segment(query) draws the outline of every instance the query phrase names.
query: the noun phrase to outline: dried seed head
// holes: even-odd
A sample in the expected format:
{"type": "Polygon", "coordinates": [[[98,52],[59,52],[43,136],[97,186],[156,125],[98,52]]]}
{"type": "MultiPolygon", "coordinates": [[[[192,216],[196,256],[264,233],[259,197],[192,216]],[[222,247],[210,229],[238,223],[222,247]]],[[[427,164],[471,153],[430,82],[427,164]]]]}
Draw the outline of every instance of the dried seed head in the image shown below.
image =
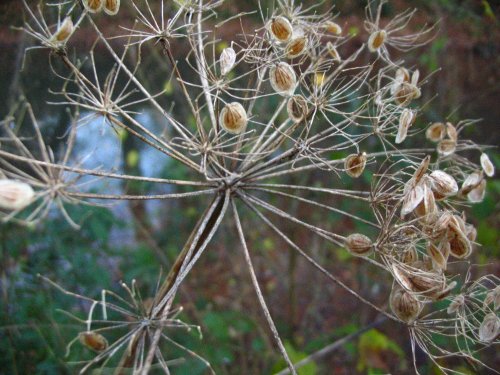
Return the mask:
{"type": "Polygon", "coordinates": [[[31,186],[23,182],[6,179],[0,179],[0,208],[11,210],[20,210],[24,208],[30,204],[35,194],[31,186]]]}
{"type": "Polygon", "coordinates": [[[500,332],[500,320],[496,313],[492,313],[486,314],[479,328],[479,333],[478,331],[480,341],[485,342],[491,342],[496,339],[500,332]]]}
{"type": "Polygon", "coordinates": [[[303,120],[307,115],[308,111],[308,107],[306,99],[301,95],[294,95],[290,97],[287,103],[287,111],[289,118],[295,122],[299,122],[303,120]]]}
{"type": "Polygon", "coordinates": [[[357,154],[352,154],[347,157],[345,161],[345,169],[347,174],[352,177],[355,178],[359,177],[363,172],[365,168],[367,160],[367,157],[365,152],[357,154]]]}
{"type": "Polygon", "coordinates": [[[95,13],[100,12],[103,8],[104,4],[106,0],[82,0],[84,8],[89,12],[91,13],[95,13]]]}
{"type": "Polygon", "coordinates": [[[234,134],[238,134],[242,133],[245,129],[248,122],[247,114],[244,108],[239,102],[233,102],[228,104],[224,107],[220,113],[219,120],[220,124],[223,129],[229,133],[234,134]]]}
{"type": "Polygon", "coordinates": [[[236,60],[236,53],[233,48],[229,47],[223,50],[220,56],[220,60],[219,61],[221,73],[222,75],[226,75],[229,71],[231,71],[235,64],[236,60]]]}
{"type": "Polygon", "coordinates": [[[368,40],[368,47],[371,52],[375,52],[379,50],[379,48],[381,48],[385,42],[387,37],[387,32],[384,30],[380,30],[373,32],[370,36],[368,40]]]}
{"type": "Polygon", "coordinates": [[[468,200],[472,203],[478,203],[483,201],[485,195],[486,189],[486,180],[482,179],[478,186],[472,189],[467,195],[468,200]]]}
{"type": "Polygon", "coordinates": [[[284,16],[279,16],[272,19],[269,25],[269,30],[275,39],[281,42],[285,42],[289,41],[293,33],[293,29],[291,24],[284,16]]]}
{"type": "Polygon", "coordinates": [[[355,233],[348,236],[345,241],[345,245],[348,251],[354,255],[360,256],[367,255],[372,249],[373,244],[369,237],[359,233],[355,233]]]}
{"type": "Polygon", "coordinates": [[[301,55],[306,51],[307,41],[307,37],[303,36],[299,36],[291,40],[287,45],[286,49],[286,53],[288,58],[295,58],[301,55]]]}
{"type": "Polygon", "coordinates": [[[326,21],[323,25],[323,27],[327,32],[332,34],[335,35],[339,35],[342,33],[342,29],[341,26],[336,23],[332,21],[326,21]]]}
{"type": "Polygon", "coordinates": [[[453,314],[460,310],[465,304],[465,300],[464,296],[460,294],[455,297],[450,304],[447,309],[447,313],[449,314],[453,314]]]}
{"type": "Polygon", "coordinates": [[[494,311],[498,310],[500,307],[500,285],[494,289],[488,292],[483,302],[485,307],[489,306],[489,305],[493,304],[493,307],[494,311]]]}
{"type": "Polygon", "coordinates": [[[443,199],[447,197],[452,196],[458,193],[458,187],[457,183],[454,178],[450,175],[440,170],[436,170],[431,173],[429,177],[430,185],[436,199],[439,200],[443,199]]]}
{"type": "Polygon", "coordinates": [[[406,291],[398,286],[394,286],[390,296],[390,305],[391,309],[396,316],[403,321],[407,323],[411,323],[415,321],[423,308],[423,304],[419,301],[410,293],[406,291]]]}
{"type": "Polygon", "coordinates": [[[438,153],[442,156],[448,156],[454,153],[456,149],[456,141],[449,139],[445,139],[441,141],[440,141],[437,147],[437,149],[438,153]]]}
{"type": "Polygon", "coordinates": [[[415,112],[409,109],[404,109],[400,115],[398,131],[396,138],[395,143],[398,144],[402,143],[406,137],[408,129],[412,126],[416,118],[415,112]]]}
{"type": "Polygon", "coordinates": [[[432,237],[432,238],[436,239],[440,239],[444,237],[447,233],[450,222],[452,220],[453,214],[447,211],[444,211],[434,224],[433,228],[432,237]]]}
{"type": "Polygon", "coordinates": [[[437,142],[441,141],[444,137],[446,133],[446,128],[444,124],[440,122],[436,122],[438,123],[433,123],[426,131],[426,138],[432,141],[433,142],[437,142]]]}
{"type": "Polygon", "coordinates": [[[335,62],[340,62],[342,61],[340,56],[335,46],[330,42],[328,42],[326,47],[329,54],[335,62]]]}
{"type": "Polygon", "coordinates": [[[426,270],[428,267],[422,262],[417,262],[411,267],[404,267],[395,263],[392,266],[393,274],[397,282],[404,288],[409,291],[433,298],[445,289],[446,285],[446,281],[444,275],[439,272],[426,270]]]}
{"type": "Polygon", "coordinates": [[[118,13],[120,6],[120,0],[105,0],[104,3],[104,12],[109,15],[115,15],[118,13]]]}
{"type": "Polygon", "coordinates": [[[494,175],[495,169],[495,168],[493,164],[486,153],[482,153],[480,158],[480,162],[483,170],[488,177],[492,177],[494,175]]]}
{"type": "Polygon", "coordinates": [[[284,62],[281,62],[274,66],[270,70],[270,81],[273,88],[277,93],[281,95],[286,96],[293,94],[296,84],[296,76],[294,71],[292,67],[288,64],[284,62]]]}
{"type": "Polygon", "coordinates": [[[74,26],[70,16],[69,18],[69,16],[65,18],[63,22],[52,37],[53,42],[61,43],[61,44],[66,42],[74,31],[74,26]]]}
{"type": "Polygon", "coordinates": [[[96,352],[102,352],[108,348],[108,343],[105,337],[98,333],[94,331],[88,331],[84,332],[80,332],[78,336],[80,343],[86,347],[96,352]]]}

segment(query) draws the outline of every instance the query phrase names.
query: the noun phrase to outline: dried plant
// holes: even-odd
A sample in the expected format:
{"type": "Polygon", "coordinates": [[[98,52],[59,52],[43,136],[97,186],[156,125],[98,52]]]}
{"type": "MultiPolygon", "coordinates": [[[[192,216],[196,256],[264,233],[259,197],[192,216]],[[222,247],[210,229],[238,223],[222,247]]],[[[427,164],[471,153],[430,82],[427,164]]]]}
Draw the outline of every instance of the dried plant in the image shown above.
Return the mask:
{"type": "Polygon", "coordinates": [[[46,145],[30,105],[24,104],[2,123],[4,137],[0,154],[0,203],[4,221],[39,222],[54,204],[75,228],[79,227],[65,210],[65,204],[94,204],[108,200],[152,200],[206,197],[206,208],[148,307],[138,296],[135,287],[124,286],[131,300],[112,294],[119,304],[100,300],[74,295],[91,303],[88,320],[76,318],[86,326],[77,339],[98,354],[80,370],[104,365],[120,351],[121,358],[116,374],[131,366],[133,373],[146,374],[156,365],[169,374],[169,363],[159,349],[160,339],[169,340],[167,327],[189,327],[177,319],[173,301],[188,273],[196,271],[196,262],[208,249],[223,220],[230,220],[251,277],[251,282],[272,336],[291,373],[297,373],[274,322],[253,265],[255,256],[241,217],[265,226],[324,276],[387,318],[408,327],[413,349],[418,346],[446,373],[456,372],[441,365],[441,357],[464,356],[476,366],[487,366],[475,355],[486,346],[499,344],[499,279],[492,275],[473,280],[448,265],[465,264],[475,247],[476,228],[467,223],[463,207],[484,199],[486,180],[495,170],[483,147],[461,137],[464,129],[475,122],[433,123],[426,129],[416,129],[420,97],[426,82],[414,67],[405,66],[400,54],[427,43],[434,33],[433,25],[414,32],[407,28],[415,11],[405,11],[386,23],[380,18],[384,1],[367,3],[364,42],[355,52],[343,47],[350,36],[330,12],[319,14],[314,7],[306,9],[294,0],[278,0],[272,9],[259,8],[256,13],[240,13],[222,20],[218,15],[219,0],[148,1],[70,0],[32,6],[23,0],[28,18],[22,29],[37,41],[36,48],[47,48],[51,73],[60,83],[60,89],[52,90],[51,103],[69,108],[73,120],[67,136],[67,150],[59,160],[46,145]],[[77,131],[97,117],[118,133],[124,132],[186,168],[191,179],[181,180],[121,174],[100,169],[86,169],[71,155],[77,131]],[[340,245],[378,269],[379,278],[393,285],[386,307],[375,304],[335,276],[282,229],[287,224],[305,228],[324,241],[323,252],[340,245]],[[163,92],[151,93],[139,72],[145,51],[160,49],[176,92],[175,105],[182,113],[165,108],[159,101],[163,92]],[[91,193],[88,187],[109,179],[140,181],[172,186],[172,193],[135,195],[91,193]],[[343,233],[326,223],[287,209],[298,201],[326,214],[332,212],[371,228],[368,233],[343,233]],[[83,61],[74,57],[72,40],[84,26],[94,32],[96,42],[83,61]],[[229,24],[241,24],[241,30],[221,53],[215,53],[221,30],[229,24]],[[360,178],[369,170],[373,172],[371,185],[358,190],[344,186],[342,180],[360,178]],[[290,176],[311,174],[311,181],[333,177],[336,185],[294,184],[290,176]],[[339,200],[359,202],[371,208],[370,216],[338,207],[339,200]],[[155,112],[164,131],[150,128],[137,114],[145,109],[155,112]],[[15,124],[23,123],[18,112],[27,113],[33,126],[32,137],[22,138],[15,124]],[[112,57],[115,66],[106,74],[96,60],[96,48],[112,57]],[[105,338],[107,330],[119,327],[129,329],[118,341],[109,344],[105,338]],[[439,335],[455,339],[456,348],[442,348],[435,338],[439,335]],[[135,21],[118,26],[113,15],[128,12],[135,21]],[[179,40],[189,48],[187,54],[180,58],[171,47],[179,40]],[[249,29],[242,20],[259,15],[260,27],[249,29]],[[106,308],[126,316],[128,320],[108,320],[106,308]],[[95,306],[103,307],[102,320],[91,318],[95,306]],[[104,25],[111,23],[118,33],[108,36],[104,25]],[[423,148],[424,135],[438,147],[423,148]],[[277,196],[289,202],[281,207],[273,203],[277,196]],[[442,299],[450,302],[448,308],[437,307],[442,299]]]}

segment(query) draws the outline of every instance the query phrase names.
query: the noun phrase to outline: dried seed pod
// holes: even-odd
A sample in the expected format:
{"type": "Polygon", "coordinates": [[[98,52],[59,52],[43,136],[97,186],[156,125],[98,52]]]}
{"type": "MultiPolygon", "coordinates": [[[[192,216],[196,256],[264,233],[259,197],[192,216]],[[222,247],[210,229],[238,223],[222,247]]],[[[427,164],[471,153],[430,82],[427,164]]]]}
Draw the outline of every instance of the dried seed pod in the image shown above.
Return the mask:
{"type": "Polygon", "coordinates": [[[446,125],[446,133],[449,139],[456,142],[458,139],[458,134],[456,129],[454,125],[449,122],[447,122],[446,125]]]}
{"type": "Polygon", "coordinates": [[[430,157],[428,154],[422,161],[419,166],[416,170],[414,174],[415,184],[418,184],[427,171],[428,168],[430,163],[430,157]]]}
{"type": "Polygon", "coordinates": [[[359,233],[355,233],[348,236],[345,241],[345,245],[348,251],[354,255],[361,256],[366,255],[372,250],[373,244],[369,237],[359,233]]]}
{"type": "Polygon", "coordinates": [[[340,56],[335,46],[330,42],[328,42],[326,47],[329,54],[335,62],[340,62],[342,61],[340,56]]]}
{"type": "Polygon", "coordinates": [[[291,24],[288,19],[282,16],[277,16],[271,20],[269,26],[269,30],[272,36],[277,40],[281,42],[285,42],[289,41],[293,33],[293,29],[291,24]]]}
{"type": "Polygon", "coordinates": [[[479,328],[478,334],[480,341],[485,342],[491,342],[496,339],[500,332],[500,320],[496,313],[492,313],[486,314],[479,328]]]}
{"type": "Polygon", "coordinates": [[[29,184],[23,182],[7,179],[0,179],[0,208],[11,210],[20,210],[26,207],[31,203],[33,199],[35,194],[32,188],[29,184]]]}
{"type": "Polygon", "coordinates": [[[473,242],[476,240],[477,236],[477,231],[473,224],[466,224],[465,229],[465,234],[469,241],[473,242]]]}
{"type": "Polygon", "coordinates": [[[407,133],[408,129],[412,126],[416,118],[415,114],[412,110],[408,109],[404,109],[401,114],[399,120],[399,125],[397,135],[395,141],[396,144],[399,144],[403,142],[407,135],[407,133]]]}
{"type": "Polygon", "coordinates": [[[489,306],[489,305],[493,304],[493,308],[496,312],[500,307],[500,286],[497,286],[496,288],[487,293],[487,294],[483,302],[485,307],[489,306]]]}
{"type": "Polygon", "coordinates": [[[235,64],[236,60],[236,53],[233,48],[229,47],[223,50],[220,56],[219,64],[220,66],[221,73],[222,75],[226,75],[229,71],[231,71],[235,64]]]}
{"type": "Polygon", "coordinates": [[[270,82],[273,88],[277,93],[281,95],[286,96],[293,94],[296,84],[296,76],[294,71],[292,67],[288,64],[284,62],[281,62],[271,68],[269,73],[270,77],[270,82]]]}
{"type": "Polygon", "coordinates": [[[450,246],[448,241],[442,240],[437,246],[430,242],[428,243],[427,248],[427,253],[430,257],[433,265],[435,269],[440,270],[446,270],[448,258],[450,253],[450,246]]]}
{"type": "Polygon", "coordinates": [[[428,185],[428,183],[422,183],[423,194],[423,198],[421,202],[417,206],[414,211],[416,215],[420,218],[420,221],[426,224],[429,224],[436,221],[438,208],[435,202],[434,195],[432,191],[428,185]]]}
{"type": "Polygon", "coordinates": [[[456,141],[448,139],[444,139],[438,143],[437,150],[440,155],[445,157],[450,155],[454,153],[456,149],[456,141]]]}
{"type": "Polygon", "coordinates": [[[452,196],[458,193],[458,185],[454,178],[450,175],[440,170],[435,170],[430,174],[429,179],[431,188],[434,193],[434,197],[438,200],[441,200],[447,197],[452,196]]]}
{"type": "Polygon", "coordinates": [[[120,6],[120,0],[104,0],[104,12],[109,15],[115,15],[118,13],[120,6]]]}
{"type": "Polygon", "coordinates": [[[438,123],[433,123],[426,131],[426,138],[433,142],[437,142],[441,141],[444,137],[446,133],[446,128],[444,124],[440,122],[436,122],[438,123]]]}
{"type": "Polygon", "coordinates": [[[420,204],[424,197],[424,192],[423,188],[419,185],[418,185],[410,189],[403,199],[401,211],[401,216],[403,217],[415,210],[416,207],[420,204]]]}
{"type": "Polygon", "coordinates": [[[224,107],[220,113],[219,120],[220,124],[223,129],[229,133],[234,134],[240,134],[245,130],[248,120],[247,114],[244,108],[239,102],[233,102],[228,104],[224,107]]]}
{"type": "Polygon", "coordinates": [[[106,0],[82,0],[83,5],[86,10],[91,13],[95,13],[100,12],[103,8],[106,0]]]}
{"type": "Polygon", "coordinates": [[[299,122],[303,120],[307,115],[308,111],[308,107],[306,99],[301,95],[294,95],[290,97],[287,103],[287,111],[289,118],[295,122],[299,122]]]}
{"type": "Polygon", "coordinates": [[[323,25],[323,27],[327,32],[332,34],[335,35],[339,35],[342,33],[342,29],[341,26],[336,23],[332,21],[326,21],[323,25]]]}
{"type": "Polygon", "coordinates": [[[456,281],[452,281],[447,287],[442,290],[435,293],[431,296],[434,301],[437,301],[445,299],[444,298],[448,297],[452,290],[456,287],[457,283],[456,281]]]}
{"type": "Polygon", "coordinates": [[[409,83],[403,82],[397,89],[394,95],[394,99],[399,105],[404,106],[408,105],[412,100],[417,98],[421,96],[420,89],[414,85],[409,83]]]}
{"type": "Polygon", "coordinates": [[[396,316],[403,321],[407,323],[411,323],[415,321],[423,308],[423,304],[415,298],[412,294],[397,286],[393,287],[390,297],[390,305],[391,309],[396,316]]]}
{"type": "Polygon", "coordinates": [[[492,177],[494,175],[495,169],[495,168],[493,164],[486,153],[482,153],[480,158],[480,162],[483,170],[488,177],[492,177]]]}
{"type": "Polygon", "coordinates": [[[292,39],[287,45],[286,49],[286,53],[288,58],[295,58],[301,55],[306,51],[307,43],[307,37],[303,36],[299,36],[297,37],[292,39]]]}
{"type": "Polygon", "coordinates": [[[67,16],[52,37],[52,40],[57,43],[61,43],[61,44],[66,42],[72,34],[74,30],[74,26],[71,17],[67,16]]]}
{"type": "Polygon", "coordinates": [[[460,193],[463,196],[465,196],[471,192],[474,188],[478,187],[481,182],[483,179],[482,173],[480,172],[474,172],[467,176],[467,177],[464,181],[461,188],[460,193]]]}
{"type": "Polygon", "coordinates": [[[363,172],[365,168],[367,160],[366,153],[364,152],[362,153],[349,155],[345,160],[345,169],[347,174],[352,177],[355,178],[359,177],[363,172]]]}
{"type": "Polygon", "coordinates": [[[96,352],[102,352],[108,348],[108,343],[105,337],[99,333],[92,331],[87,331],[83,332],[80,332],[78,336],[80,343],[86,347],[96,352]]]}
{"type": "Polygon", "coordinates": [[[453,214],[447,211],[446,211],[441,214],[441,215],[435,222],[433,227],[432,238],[436,239],[440,239],[446,236],[451,219],[452,221],[453,214]]]}
{"type": "Polygon", "coordinates": [[[415,246],[410,246],[409,248],[405,250],[401,258],[401,261],[405,264],[410,265],[418,261],[418,254],[416,249],[415,246]]]}
{"type": "Polygon", "coordinates": [[[370,36],[368,40],[368,47],[371,52],[375,52],[379,50],[383,45],[385,42],[387,38],[387,32],[384,30],[379,30],[374,32],[370,35],[370,36]]]}
{"type": "Polygon", "coordinates": [[[432,298],[445,289],[446,283],[444,275],[435,271],[430,271],[423,269],[427,267],[423,262],[416,262],[413,266],[409,267],[394,263],[392,266],[393,274],[395,279],[402,287],[411,292],[417,293],[432,298]]]}
{"type": "Polygon", "coordinates": [[[482,179],[478,185],[470,191],[467,195],[468,200],[472,203],[478,203],[483,201],[485,195],[486,187],[486,180],[482,179]]]}
{"type": "Polygon", "coordinates": [[[463,230],[455,225],[453,220],[451,220],[448,230],[448,238],[450,249],[450,254],[459,259],[463,259],[469,257],[472,251],[472,247],[470,242],[465,234],[465,229],[463,230]]]}
{"type": "Polygon", "coordinates": [[[464,296],[460,294],[455,297],[450,304],[447,309],[447,313],[449,314],[453,314],[460,310],[465,304],[465,300],[464,296]]]}

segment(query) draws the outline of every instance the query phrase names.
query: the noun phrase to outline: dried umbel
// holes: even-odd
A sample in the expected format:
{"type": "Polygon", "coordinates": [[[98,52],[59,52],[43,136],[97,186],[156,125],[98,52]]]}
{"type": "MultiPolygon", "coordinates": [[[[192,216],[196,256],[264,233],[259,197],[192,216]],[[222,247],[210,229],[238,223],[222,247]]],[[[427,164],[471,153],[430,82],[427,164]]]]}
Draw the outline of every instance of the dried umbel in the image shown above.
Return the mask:
{"type": "Polygon", "coordinates": [[[486,315],[483,320],[480,326],[478,331],[479,339],[483,342],[491,342],[496,339],[496,338],[500,333],[500,318],[493,312],[486,315]]]}
{"type": "Polygon", "coordinates": [[[301,95],[294,95],[288,99],[287,106],[287,112],[290,119],[297,123],[301,121],[307,116],[308,112],[308,107],[306,99],[301,95]]]}
{"type": "Polygon", "coordinates": [[[450,175],[443,171],[439,170],[434,170],[429,176],[430,185],[436,199],[439,200],[445,199],[445,198],[456,195],[458,192],[458,185],[454,178],[450,175]]]}
{"type": "Polygon", "coordinates": [[[289,41],[293,33],[293,29],[291,24],[289,20],[282,16],[277,16],[270,21],[269,26],[269,30],[271,34],[274,38],[280,42],[285,42],[289,41]]]}
{"type": "Polygon", "coordinates": [[[66,17],[62,23],[54,34],[52,38],[52,41],[59,44],[62,44],[66,42],[72,34],[74,30],[74,26],[71,17],[66,17]]]}
{"type": "Polygon", "coordinates": [[[236,53],[233,48],[229,47],[223,50],[220,56],[220,60],[219,61],[221,73],[223,75],[225,75],[231,71],[235,64],[236,60],[236,53]]]}
{"type": "Polygon", "coordinates": [[[345,241],[345,247],[354,255],[361,256],[368,255],[373,248],[373,244],[369,237],[365,235],[357,233],[355,233],[348,236],[345,241]]]}
{"type": "Polygon", "coordinates": [[[90,349],[96,352],[102,352],[108,348],[108,343],[105,337],[99,333],[94,331],[79,332],[78,338],[81,344],[90,349]]]}
{"type": "Polygon", "coordinates": [[[484,172],[488,177],[492,177],[494,175],[495,171],[494,165],[493,164],[486,153],[482,153],[480,157],[480,160],[481,166],[484,172]]]}
{"type": "Polygon", "coordinates": [[[438,142],[442,140],[445,137],[446,133],[446,125],[440,122],[436,122],[438,123],[433,123],[426,131],[426,138],[432,141],[433,142],[438,142]]]}
{"type": "Polygon", "coordinates": [[[86,10],[91,13],[95,13],[100,12],[103,8],[105,4],[106,0],[82,0],[83,5],[86,10]]]}
{"type": "Polygon", "coordinates": [[[6,179],[0,179],[0,208],[11,210],[20,210],[28,206],[32,201],[35,195],[34,191],[30,185],[23,182],[6,179]]]}
{"type": "Polygon", "coordinates": [[[270,81],[271,85],[276,92],[281,95],[286,96],[293,94],[296,86],[296,76],[294,71],[292,67],[288,64],[284,62],[281,62],[271,68],[269,73],[270,81]]]}
{"type": "Polygon", "coordinates": [[[423,307],[423,305],[415,296],[396,285],[394,285],[390,297],[390,305],[391,309],[397,317],[406,323],[411,323],[415,321],[420,313],[423,307]]]}
{"type": "Polygon", "coordinates": [[[323,25],[323,27],[325,30],[327,32],[334,35],[339,35],[342,33],[342,29],[340,25],[332,21],[326,21],[323,25]]]}
{"type": "Polygon", "coordinates": [[[370,35],[367,43],[368,47],[371,52],[377,52],[384,44],[387,38],[387,32],[384,30],[379,30],[374,32],[370,35]]]}
{"type": "Polygon", "coordinates": [[[349,155],[345,161],[345,166],[346,173],[350,176],[354,178],[358,178],[362,174],[364,170],[366,165],[367,159],[366,153],[362,153],[349,155]]]}
{"type": "Polygon", "coordinates": [[[233,102],[228,104],[224,107],[220,113],[219,120],[220,124],[223,129],[229,133],[234,134],[238,134],[242,133],[245,129],[248,122],[247,114],[244,108],[239,102],[233,102]]]}
{"type": "Polygon", "coordinates": [[[404,109],[400,115],[399,124],[397,135],[395,141],[396,145],[401,143],[406,139],[408,130],[413,124],[415,122],[416,116],[415,112],[409,109],[404,109]]]}
{"type": "Polygon", "coordinates": [[[115,15],[118,13],[120,6],[120,0],[104,0],[104,12],[109,15],[115,15]]]}
{"type": "Polygon", "coordinates": [[[302,35],[292,39],[287,45],[286,48],[286,53],[288,58],[294,58],[298,57],[303,54],[306,50],[308,38],[307,37],[302,35]]]}

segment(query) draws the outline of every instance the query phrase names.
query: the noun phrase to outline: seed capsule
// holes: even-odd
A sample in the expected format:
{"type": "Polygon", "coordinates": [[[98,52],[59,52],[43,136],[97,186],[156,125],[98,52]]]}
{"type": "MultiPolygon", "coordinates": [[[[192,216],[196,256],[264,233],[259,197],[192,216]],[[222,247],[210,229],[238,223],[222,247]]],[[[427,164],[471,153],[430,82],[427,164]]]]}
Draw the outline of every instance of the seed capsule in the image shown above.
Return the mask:
{"type": "Polygon", "coordinates": [[[464,196],[470,193],[474,188],[478,187],[482,180],[483,180],[482,173],[480,172],[474,172],[467,176],[467,177],[464,181],[461,188],[460,193],[464,196]]]}
{"type": "Polygon", "coordinates": [[[435,123],[433,123],[426,131],[426,138],[432,141],[433,142],[437,142],[441,141],[444,137],[446,133],[446,128],[444,124],[439,122],[435,123]]]}
{"type": "Polygon", "coordinates": [[[324,29],[329,33],[333,34],[334,35],[339,35],[342,33],[342,29],[341,26],[336,23],[332,21],[326,21],[323,25],[324,29]]]}
{"type": "Polygon", "coordinates": [[[269,29],[271,33],[274,38],[281,42],[285,42],[289,41],[293,33],[293,29],[291,24],[284,16],[279,16],[272,19],[270,23],[269,29]]]}
{"type": "Polygon", "coordinates": [[[387,32],[384,30],[379,30],[377,31],[372,33],[369,38],[368,41],[368,47],[371,52],[375,52],[379,50],[378,49],[382,47],[386,40],[387,36],[387,32]]]}
{"type": "Polygon", "coordinates": [[[307,38],[304,36],[298,36],[290,41],[287,46],[286,49],[286,53],[288,58],[295,58],[303,54],[306,50],[307,42],[307,38]]]}
{"type": "Polygon", "coordinates": [[[340,56],[335,46],[330,42],[328,42],[327,45],[327,50],[329,54],[335,62],[340,62],[342,61],[340,56]]]}
{"type": "Polygon", "coordinates": [[[11,210],[20,210],[24,208],[30,204],[33,199],[35,194],[31,186],[23,182],[6,179],[0,179],[0,208],[11,210]]]}
{"type": "Polygon", "coordinates": [[[486,315],[483,320],[479,328],[479,339],[483,342],[491,342],[499,335],[500,331],[500,318],[493,312],[486,315]]]}
{"type": "Polygon", "coordinates": [[[419,301],[411,294],[403,289],[399,287],[393,287],[390,297],[390,305],[391,309],[398,318],[407,323],[411,323],[416,320],[424,305],[419,301]]]}
{"type": "Polygon", "coordinates": [[[458,139],[458,134],[456,129],[454,125],[449,122],[447,122],[446,125],[446,133],[449,139],[456,142],[458,139]]]}
{"type": "Polygon", "coordinates": [[[408,109],[404,109],[400,115],[398,131],[395,141],[396,145],[402,143],[407,136],[408,129],[412,126],[415,121],[416,117],[415,113],[412,110],[408,109]]]}
{"type": "Polygon", "coordinates": [[[106,0],[82,0],[84,8],[89,12],[91,13],[95,13],[100,12],[103,8],[106,0]]]}
{"type": "Polygon", "coordinates": [[[289,118],[295,122],[299,122],[303,120],[307,115],[308,111],[308,107],[306,99],[301,95],[294,95],[287,101],[287,111],[289,118]]]}
{"type": "Polygon", "coordinates": [[[63,22],[55,33],[52,38],[52,40],[58,43],[65,43],[69,38],[73,32],[74,30],[74,26],[72,21],[70,17],[66,17],[63,22]]]}
{"type": "Polygon", "coordinates": [[[480,158],[480,162],[483,170],[488,177],[492,177],[494,175],[495,169],[495,168],[493,164],[486,153],[482,153],[480,158]]]}
{"type": "Polygon", "coordinates": [[[419,217],[421,222],[425,224],[430,224],[436,221],[438,208],[435,202],[434,194],[426,182],[422,184],[423,194],[423,199],[415,209],[415,214],[419,217]]]}
{"type": "Polygon", "coordinates": [[[454,153],[456,149],[456,141],[449,139],[445,139],[441,141],[440,141],[437,147],[437,149],[438,153],[442,156],[448,156],[454,153]]]}
{"type": "Polygon", "coordinates": [[[223,129],[229,133],[234,134],[240,134],[245,130],[248,120],[247,114],[244,108],[239,102],[233,102],[228,104],[224,107],[220,113],[219,120],[220,124],[223,129]]]}
{"type": "Polygon", "coordinates": [[[270,70],[270,82],[273,88],[277,93],[281,95],[286,96],[293,94],[296,84],[296,76],[294,71],[292,67],[288,64],[284,62],[281,62],[274,66],[270,70]]]}
{"type": "Polygon", "coordinates": [[[493,308],[496,312],[500,307],[500,286],[497,286],[497,287],[489,292],[488,293],[485,298],[483,303],[485,307],[489,305],[493,304],[493,308]]]}
{"type": "Polygon", "coordinates": [[[465,225],[461,222],[464,226],[463,228],[457,225],[457,216],[453,216],[448,228],[447,237],[449,242],[450,250],[451,255],[459,259],[463,259],[469,257],[472,251],[472,247],[470,242],[465,233],[465,225]]]}
{"type": "Polygon", "coordinates": [[[395,263],[392,266],[394,277],[399,284],[408,291],[424,295],[431,298],[435,298],[440,293],[445,290],[446,282],[445,278],[442,273],[426,270],[426,268],[430,268],[432,266],[428,266],[422,262],[417,262],[410,267],[404,267],[395,263]]]}
{"type": "Polygon", "coordinates": [[[478,186],[472,189],[467,195],[468,200],[472,203],[478,203],[483,201],[485,195],[486,189],[486,180],[482,179],[478,186]]]}
{"type": "Polygon", "coordinates": [[[430,184],[431,188],[434,193],[434,197],[438,200],[441,200],[447,197],[452,196],[458,193],[458,187],[457,183],[453,177],[446,173],[440,170],[436,170],[431,173],[429,177],[430,184]]]}
{"type": "Polygon", "coordinates": [[[229,71],[231,71],[235,64],[236,60],[236,53],[233,48],[229,47],[223,50],[221,54],[219,62],[220,66],[221,73],[222,75],[226,75],[229,71]]]}
{"type": "Polygon", "coordinates": [[[115,15],[118,13],[120,6],[120,0],[105,0],[104,3],[104,12],[109,15],[115,15]]]}
{"type": "Polygon", "coordinates": [[[348,251],[354,255],[360,256],[367,255],[372,249],[373,244],[369,237],[359,233],[355,233],[348,236],[345,241],[345,245],[348,251]]]}
{"type": "Polygon", "coordinates": [[[349,155],[345,161],[345,169],[347,174],[352,177],[355,178],[359,177],[363,172],[365,168],[367,160],[366,153],[362,153],[349,155]]]}
{"type": "Polygon", "coordinates": [[[450,246],[448,241],[442,240],[437,246],[430,242],[428,244],[427,249],[427,253],[431,259],[435,269],[440,270],[446,270],[448,258],[450,253],[450,246]]]}
{"type": "Polygon", "coordinates": [[[78,336],[80,343],[86,347],[92,350],[97,352],[101,352],[107,349],[108,343],[105,337],[98,333],[93,331],[87,331],[85,332],[80,332],[78,336]]]}

